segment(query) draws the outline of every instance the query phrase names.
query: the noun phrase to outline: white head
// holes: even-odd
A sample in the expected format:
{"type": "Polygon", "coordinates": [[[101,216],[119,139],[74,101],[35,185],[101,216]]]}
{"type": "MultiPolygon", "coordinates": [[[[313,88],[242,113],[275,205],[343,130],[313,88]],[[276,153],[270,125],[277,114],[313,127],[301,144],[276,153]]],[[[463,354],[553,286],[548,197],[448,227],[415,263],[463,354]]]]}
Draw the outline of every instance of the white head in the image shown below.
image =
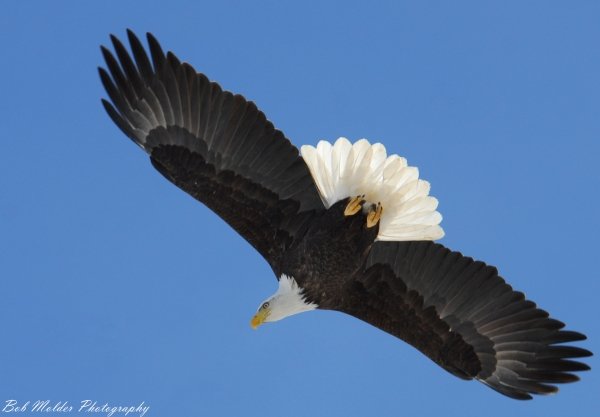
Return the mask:
{"type": "Polygon", "coordinates": [[[268,322],[274,322],[295,314],[316,309],[318,306],[314,303],[310,303],[306,302],[303,290],[297,283],[294,278],[284,274],[280,277],[278,290],[270,297],[264,301],[258,309],[251,321],[251,326],[255,329],[263,323],[268,322]]]}

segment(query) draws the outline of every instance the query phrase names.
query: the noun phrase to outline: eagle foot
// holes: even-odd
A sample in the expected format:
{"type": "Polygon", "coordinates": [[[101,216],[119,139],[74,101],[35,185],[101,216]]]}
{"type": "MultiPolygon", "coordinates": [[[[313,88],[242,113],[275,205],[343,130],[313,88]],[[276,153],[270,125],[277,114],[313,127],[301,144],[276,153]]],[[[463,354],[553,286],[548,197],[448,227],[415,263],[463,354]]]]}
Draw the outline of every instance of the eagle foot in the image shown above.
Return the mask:
{"type": "Polygon", "coordinates": [[[368,215],[367,216],[367,228],[369,228],[373,227],[379,223],[383,210],[381,203],[377,203],[377,205],[372,207],[369,211],[368,215]]]}
{"type": "Polygon", "coordinates": [[[346,207],[344,213],[345,216],[351,216],[356,214],[362,208],[362,204],[365,202],[364,197],[364,195],[360,195],[362,196],[357,196],[351,199],[347,206],[346,207]]]}

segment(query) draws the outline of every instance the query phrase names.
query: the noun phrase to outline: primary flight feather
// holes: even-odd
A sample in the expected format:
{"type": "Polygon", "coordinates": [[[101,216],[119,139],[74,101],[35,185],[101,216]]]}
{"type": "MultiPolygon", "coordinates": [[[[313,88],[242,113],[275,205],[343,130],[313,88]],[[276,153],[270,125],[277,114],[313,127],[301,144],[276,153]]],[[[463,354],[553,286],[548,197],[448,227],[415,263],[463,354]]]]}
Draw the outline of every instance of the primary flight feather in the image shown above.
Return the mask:
{"type": "Polygon", "coordinates": [[[418,170],[396,155],[388,155],[383,145],[362,140],[353,144],[341,137],[333,145],[322,140],[316,147],[302,146],[301,154],[250,100],[224,90],[170,52],[165,54],[156,39],[148,33],[149,56],[136,36],[128,30],[131,55],[117,37],[111,36],[115,55],[102,46],[107,69],[99,68],[101,80],[110,99],[101,101],[115,124],[149,155],[152,165],[167,179],[217,213],[267,260],[280,283],[277,292],[262,303],[251,322],[253,327],[317,308],[344,312],[369,323],[409,343],[452,374],[464,379],[476,379],[512,399],[530,399],[532,394],[556,393],[556,384],[579,380],[574,372],[590,369],[587,365],[574,359],[590,356],[590,351],[563,343],[584,340],[584,334],[563,329],[564,325],[509,286],[494,268],[431,241],[443,237],[436,199],[429,195],[429,183],[419,178],[418,170]]]}

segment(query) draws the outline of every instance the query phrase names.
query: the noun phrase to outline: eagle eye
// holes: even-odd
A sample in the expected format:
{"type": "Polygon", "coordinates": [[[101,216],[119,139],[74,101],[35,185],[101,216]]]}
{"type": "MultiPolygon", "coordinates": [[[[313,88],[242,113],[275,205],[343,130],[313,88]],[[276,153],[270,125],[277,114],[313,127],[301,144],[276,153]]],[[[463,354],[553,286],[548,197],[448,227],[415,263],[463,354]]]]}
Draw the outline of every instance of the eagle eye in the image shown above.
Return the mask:
{"type": "Polygon", "coordinates": [[[266,302],[262,304],[261,309],[265,309],[269,307],[269,302],[266,302]]]}

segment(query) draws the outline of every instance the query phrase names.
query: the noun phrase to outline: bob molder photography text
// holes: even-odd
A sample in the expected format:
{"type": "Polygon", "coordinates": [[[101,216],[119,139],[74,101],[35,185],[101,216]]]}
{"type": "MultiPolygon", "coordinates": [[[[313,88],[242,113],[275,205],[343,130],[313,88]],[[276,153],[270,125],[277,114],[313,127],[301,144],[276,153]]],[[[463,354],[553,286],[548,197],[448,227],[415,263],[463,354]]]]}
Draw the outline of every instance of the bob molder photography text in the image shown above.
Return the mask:
{"type": "Polygon", "coordinates": [[[4,404],[1,410],[2,413],[18,414],[27,413],[59,413],[63,414],[68,413],[75,413],[98,414],[108,417],[120,415],[127,416],[132,415],[143,417],[149,411],[150,407],[143,401],[137,405],[112,405],[107,402],[100,402],[92,400],[82,400],[77,403],[72,404],[68,401],[37,400],[19,401],[15,399],[4,400],[4,404]]]}

